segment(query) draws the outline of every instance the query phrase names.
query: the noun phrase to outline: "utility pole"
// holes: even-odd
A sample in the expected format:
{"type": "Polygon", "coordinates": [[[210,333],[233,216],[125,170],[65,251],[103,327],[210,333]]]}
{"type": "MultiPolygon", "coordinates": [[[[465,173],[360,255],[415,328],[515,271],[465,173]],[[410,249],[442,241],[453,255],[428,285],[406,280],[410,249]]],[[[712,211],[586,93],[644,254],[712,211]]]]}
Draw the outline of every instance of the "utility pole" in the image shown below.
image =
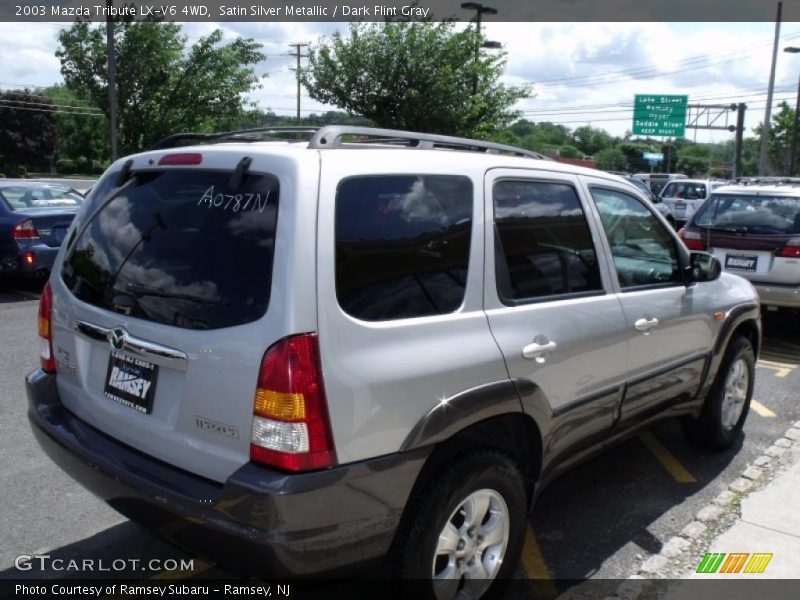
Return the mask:
{"type": "Polygon", "coordinates": [[[112,162],[118,158],[117,139],[117,110],[116,87],[116,60],[114,38],[114,21],[110,11],[113,7],[113,0],[106,0],[107,14],[106,21],[107,37],[106,35],[107,50],[108,76],[109,127],[110,133],[110,142],[111,158],[112,162]]]}
{"type": "MultiPolygon", "coordinates": [[[[798,126],[798,118],[800,118],[800,81],[799,79],[796,105],[795,116],[793,124],[790,155],[789,168],[787,173],[790,177],[793,176],[795,169],[796,153],[798,126]]],[[[792,46],[784,48],[784,52],[791,53],[800,53],[800,47],[790,47],[792,46]]]]}
{"type": "Polygon", "coordinates": [[[739,103],[737,106],[737,122],[735,136],[734,165],[732,177],[735,179],[742,176],[742,156],[743,140],[745,113],[747,107],[745,103],[739,103]]]}
{"type": "MultiPolygon", "coordinates": [[[[462,2],[461,8],[467,10],[472,10],[476,11],[476,19],[475,17],[476,27],[477,39],[480,40],[482,18],[482,14],[497,15],[498,13],[497,9],[489,6],[485,6],[479,3],[473,2],[462,2]]],[[[487,41],[480,44],[476,44],[475,53],[475,62],[477,63],[479,59],[479,53],[481,48],[497,49],[501,48],[501,43],[494,41],[487,41]]],[[[473,96],[477,94],[478,81],[477,76],[473,82],[473,88],[472,92],[473,96]]]]}
{"type": "Polygon", "coordinates": [[[296,118],[299,125],[301,116],[301,89],[300,72],[301,66],[300,59],[308,57],[308,54],[302,54],[301,52],[302,48],[310,46],[310,43],[296,43],[288,45],[296,50],[293,55],[296,57],[296,72],[297,86],[296,109],[296,118]]]}
{"type": "Polygon", "coordinates": [[[782,16],[782,1],[778,1],[777,12],[773,50],[772,61],[766,101],[765,114],[762,130],[758,174],[762,176],[766,174],[767,159],[769,134],[771,125],[771,109],[773,96],[775,75],[780,28],[782,16]]]}

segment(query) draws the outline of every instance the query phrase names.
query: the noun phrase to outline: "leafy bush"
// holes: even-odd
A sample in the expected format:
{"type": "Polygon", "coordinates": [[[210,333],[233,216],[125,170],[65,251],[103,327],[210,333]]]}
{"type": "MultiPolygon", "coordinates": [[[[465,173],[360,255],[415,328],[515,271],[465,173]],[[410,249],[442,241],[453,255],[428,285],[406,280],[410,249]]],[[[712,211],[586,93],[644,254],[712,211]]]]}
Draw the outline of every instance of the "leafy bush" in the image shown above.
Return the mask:
{"type": "Polygon", "coordinates": [[[76,165],[74,160],[64,158],[66,159],[60,159],[56,161],[56,167],[58,172],[62,174],[74,174],[76,171],[76,165]]]}

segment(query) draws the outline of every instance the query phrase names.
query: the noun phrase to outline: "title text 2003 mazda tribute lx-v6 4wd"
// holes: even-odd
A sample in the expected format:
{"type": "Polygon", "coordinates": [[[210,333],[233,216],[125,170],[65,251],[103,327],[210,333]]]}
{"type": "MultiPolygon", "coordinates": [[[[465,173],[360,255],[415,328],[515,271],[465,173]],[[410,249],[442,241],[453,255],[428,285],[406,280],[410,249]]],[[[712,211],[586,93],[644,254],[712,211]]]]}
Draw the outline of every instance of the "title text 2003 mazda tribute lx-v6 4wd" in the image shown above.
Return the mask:
{"type": "Polygon", "coordinates": [[[689,252],[651,204],[632,186],[616,176],[547,161],[518,149],[454,138],[359,128],[327,127],[302,140],[264,140],[266,132],[219,134],[190,147],[161,147],[116,162],[96,185],[68,233],[39,306],[43,365],[26,379],[34,432],[53,460],[122,513],[154,525],[176,516],[189,518],[182,542],[223,559],[234,550],[264,577],[336,576],[366,571],[386,556],[397,577],[431,580],[430,591],[438,597],[479,597],[512,573],[520,553],[528,511],[540,489],[564,470],[657,419],[679,415],[691,440],[721,450],[736,441],[748,411],[760,338],[759,303],[750,282],[725,272],[711,255],[689,252]]]}

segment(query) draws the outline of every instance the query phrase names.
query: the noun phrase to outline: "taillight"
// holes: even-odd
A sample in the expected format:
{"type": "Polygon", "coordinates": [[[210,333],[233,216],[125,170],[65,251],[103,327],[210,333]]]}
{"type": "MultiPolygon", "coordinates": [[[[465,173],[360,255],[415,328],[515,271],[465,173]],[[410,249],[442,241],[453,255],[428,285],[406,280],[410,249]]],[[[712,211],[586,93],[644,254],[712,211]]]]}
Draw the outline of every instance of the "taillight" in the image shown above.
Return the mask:
{"type": "Polygon", "coordinates": [[[678,236],[682,239],[686,247],[690,250],[705,251],[706,247],[702,240],[702,235],[698,232],[681,228],[678,232],[678,236]]]}
{"type": "Polygon", "coordinates": [[[202,153],[174,153],[162,156],[158,161],[158,165],[162,166],[169,165],[197,165],[202,163],[203,157],[202,153]]]}
{"type": "Polygon", "coordinates": [[[39,234],[31,219],[25,219],[16,225],[12,230],[12,237],[15,239],[35,239],[39,238],[39,234]]]}
{"type": "Polygon", "coordinates": [[[303,334],[286,338],[277,343],[266,352],[262,360],[254,402],[250,455],[252,461],[291,471],[301,471],[326,468],[336,464],[336,459],[329,419],[322,375],[317,334],[303,334]]]}
{"type": "Polygon", "coordinates": [[[52,304],[52,290],[49,282],[47,282],[42,291],[40,298],[38,318],[38,331],[40,338],[41,348],[40,353],[41,367],[45,372],[52,373],[56,373],[56,365],[52,345],[52,330],[51,326],[52,304]]]}
{"type": "Polygon", "coordinates": [[[779,249],[776,253],[777,256],[789,258],[800,258],[800,237],[795,237],[788,241],[785,247],[779,249]]]}

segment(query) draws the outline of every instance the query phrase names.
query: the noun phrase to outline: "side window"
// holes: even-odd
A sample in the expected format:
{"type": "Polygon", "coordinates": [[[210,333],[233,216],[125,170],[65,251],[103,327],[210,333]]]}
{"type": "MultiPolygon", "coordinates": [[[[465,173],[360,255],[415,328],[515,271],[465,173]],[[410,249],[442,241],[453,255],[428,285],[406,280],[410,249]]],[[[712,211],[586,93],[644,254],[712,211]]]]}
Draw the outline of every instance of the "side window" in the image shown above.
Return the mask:
{"type": "Polygon", "coordinates": [[[577,293],[595,293],[603,291],[596,255],[586,218],[574,188],[567,184],[514,180],[501,180],[494,185],[493,192],[495,231],[495,257],[497,288],[500,299],[507,304],[518,304],[550,296],[577,293]]]}
{"type": "Polygon", "coordinates": [[[336,293],[340,305],[345,312],[357,318],[369,321],[380,321],[452,313],[460,307],[464,298],[469,256],[473,206],[473,187],[469,178],[458,176],[387,175],[358,177],[343,181],[338,188],[335,211],[336,293]]]}
{"type": "Polygon", "coordinates": [[[599,211],[601,220],[607,236],[621,287],[628,288],[643,286],[682,283],[679,270],[677,248],[673,238],[645,205],[637,199],[625,193],[601,188],[592,188],[591,192],[599,211]]]}

